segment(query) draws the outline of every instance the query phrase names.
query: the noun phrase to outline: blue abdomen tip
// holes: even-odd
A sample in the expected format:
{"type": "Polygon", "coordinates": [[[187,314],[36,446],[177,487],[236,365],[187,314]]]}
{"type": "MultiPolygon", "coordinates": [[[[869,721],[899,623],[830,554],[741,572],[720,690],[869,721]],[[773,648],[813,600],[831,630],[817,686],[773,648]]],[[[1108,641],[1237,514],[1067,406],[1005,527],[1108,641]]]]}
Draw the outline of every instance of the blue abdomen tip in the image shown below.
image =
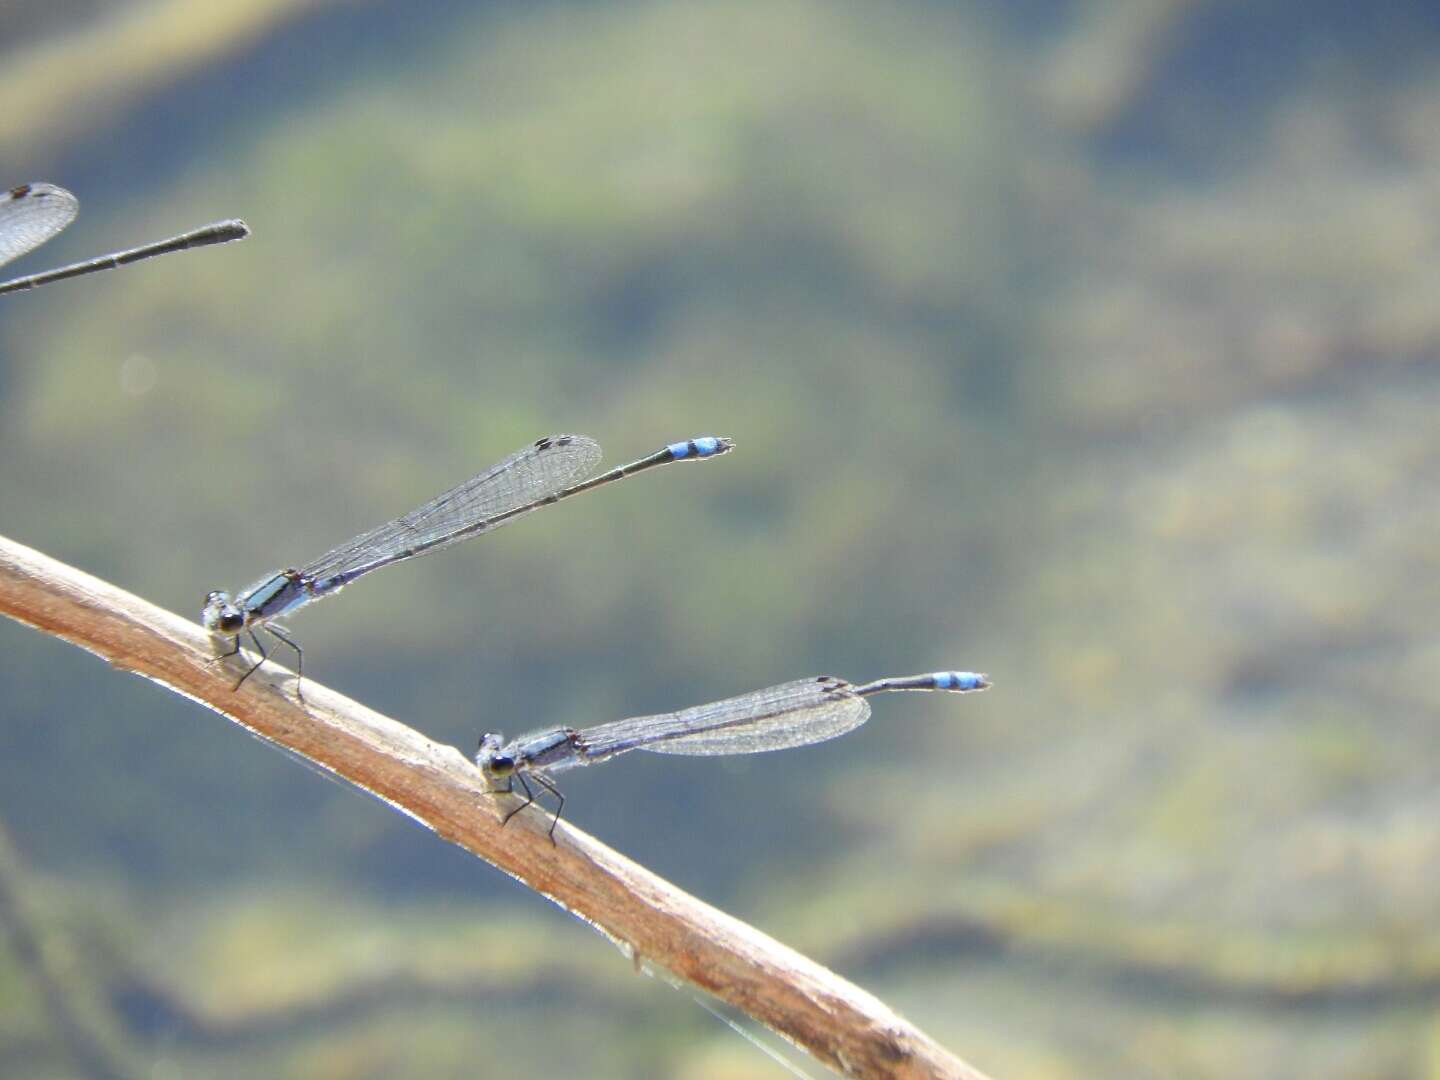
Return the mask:
{"type": "Polygon", "coordinates": [[[712,456],[721,450],[722,442],[718,437],[706,436],[683,442],[671,443],[666,449],[674,460],[682,460],[693,455],[699,458],[704,458],[712,456]]]}
{"type": "Polygon", "coordinates": [[[985,688],[990,684],[984,675],[972,672],[941,672],[934,675],[937,688],[945,690],[965,691],[985,688]]]}

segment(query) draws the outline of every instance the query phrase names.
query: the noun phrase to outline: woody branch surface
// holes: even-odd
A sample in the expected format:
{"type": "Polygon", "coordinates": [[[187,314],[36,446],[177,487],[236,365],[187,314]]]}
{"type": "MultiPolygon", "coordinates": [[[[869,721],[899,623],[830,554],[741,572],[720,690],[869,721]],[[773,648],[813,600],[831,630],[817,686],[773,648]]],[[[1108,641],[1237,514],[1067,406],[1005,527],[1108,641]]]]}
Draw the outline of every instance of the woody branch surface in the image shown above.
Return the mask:
{"type": "Polygon", "coordinates": [[[262,737],[284,746],[365,789],[597,927],[645,965],[713,994],[763,1023],[839,1073],[857,1077],[982,1077],[974,1070],[865,991],[748,925],[696,899],[562,821],[551,845],[542,816],[523,814],[501,829],[500,816],[511,804],[507,798],[485,798],[482,776],[459,751],[307,679],[304,708],[295,699],[293,674],[269,662],[236,692],[234,668],[210,663],[216,646],[200,626],[20,544],[0,538],[0,613],[94,653],[120,670],[134,672],[191,698],[262,737]]]}

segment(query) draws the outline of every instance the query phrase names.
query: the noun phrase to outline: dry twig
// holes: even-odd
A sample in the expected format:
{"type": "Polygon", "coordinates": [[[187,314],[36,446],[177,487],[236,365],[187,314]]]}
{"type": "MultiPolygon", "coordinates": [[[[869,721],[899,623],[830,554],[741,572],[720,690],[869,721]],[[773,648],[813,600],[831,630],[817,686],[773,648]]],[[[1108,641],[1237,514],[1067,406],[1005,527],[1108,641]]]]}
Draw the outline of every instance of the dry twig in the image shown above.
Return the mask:
{"type": "Polygon", "coordinates": [[[269,662],[236,693],[232,669],[209,663],[215,647],[200,626],[21,545],[0,538],[0,612],[190,697],[259,735],[294,751],[381,798],[444,837],[496,866],[602,931],[641,964],[721,998],[761,1022],[840,1073],[857,1077],[983,1077],[869,994],[758,931],[683,892],[564,822],[551,845],[543,817],[523,815],[505,829],[499,827],[504,800],[480,797],[485,786],[478,772],[458,751],[306,679],[306,710],[295,703],[292,674],[269,662]]]}

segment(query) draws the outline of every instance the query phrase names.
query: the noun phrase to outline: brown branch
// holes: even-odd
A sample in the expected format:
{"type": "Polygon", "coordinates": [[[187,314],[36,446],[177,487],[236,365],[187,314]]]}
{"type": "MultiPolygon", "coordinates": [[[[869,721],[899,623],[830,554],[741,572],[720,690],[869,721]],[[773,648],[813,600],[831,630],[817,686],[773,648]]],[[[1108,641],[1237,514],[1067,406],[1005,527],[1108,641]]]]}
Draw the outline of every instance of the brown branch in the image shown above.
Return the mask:
{"type": "Polygon", "coordinates": [[[418,732],[307,679],[304,690],[308,710],[295,702],[293,675],[269,662],[236,693],[232,666],[210,664],[216,646],[200,626],[29,549],[0,537],[0,612],[190,697],[263,737],[296,752],[384,799],[446,838],[494,865],[594,926],[642,964],[717,996],[799,1045],[828,1067],[849,1076],[982,1078],[978,1073],[866,992],[755,929],[701,902],[562,821],[552,846],[541,816],[523,814],[501,829],[502,799],[483,797],[484,783],[477,770],[453,747],[433,743],[418,732]]]}

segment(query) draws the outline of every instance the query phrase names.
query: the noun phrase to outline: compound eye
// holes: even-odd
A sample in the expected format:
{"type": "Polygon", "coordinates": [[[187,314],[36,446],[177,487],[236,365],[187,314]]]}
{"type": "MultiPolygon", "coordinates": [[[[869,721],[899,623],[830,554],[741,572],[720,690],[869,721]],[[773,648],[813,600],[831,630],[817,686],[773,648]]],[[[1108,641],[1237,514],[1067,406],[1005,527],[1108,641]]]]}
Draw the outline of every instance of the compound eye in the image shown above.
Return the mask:
{"type": "Polygon", "coordinates": [[[244,627],[244,615],[225,592],[210,592],[206,598],[206,602],[201,614],[201,622],[209,632],[236,636],[244,627]]]}
{"type": "Polygon", "coordinates": [[[491,779],[504,779],[509,777],[515,772],[515,758],[513,752],[502,752],[502,736],[495,733],[486,733],[480,738],[474,760],[476,765],[491,779]]]}

